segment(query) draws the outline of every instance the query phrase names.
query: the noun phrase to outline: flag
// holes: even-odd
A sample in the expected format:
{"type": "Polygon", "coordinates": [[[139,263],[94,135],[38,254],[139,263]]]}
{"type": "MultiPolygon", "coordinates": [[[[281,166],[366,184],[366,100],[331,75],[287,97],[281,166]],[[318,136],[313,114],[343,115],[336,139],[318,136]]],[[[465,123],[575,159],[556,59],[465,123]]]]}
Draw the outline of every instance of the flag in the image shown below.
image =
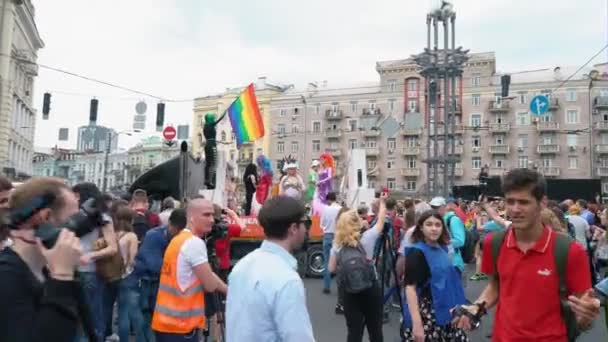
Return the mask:
{"type": "Polygon", "coordinates": [[[253,84],[250,84],[227,109],[228,114],[237,142],[237,147],[239,147],[245,142],[250,142],[255,140],[264,136],[264,127],[263,122],[255,94],[253,84]]]}

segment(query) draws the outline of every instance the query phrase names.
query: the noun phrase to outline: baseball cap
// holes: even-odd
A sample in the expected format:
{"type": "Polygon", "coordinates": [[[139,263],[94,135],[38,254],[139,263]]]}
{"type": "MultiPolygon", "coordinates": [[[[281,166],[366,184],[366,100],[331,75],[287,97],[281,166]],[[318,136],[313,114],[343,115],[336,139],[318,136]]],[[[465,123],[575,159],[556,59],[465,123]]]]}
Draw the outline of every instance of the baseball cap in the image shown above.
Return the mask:
{"type": "Polygon", "coordinates": [[[433,207],[439,207],[444,206],[446,205],[446,201],[445,198],[438,196],[440,197],[435,197],[428,203],[433,207]]]}
{"type": "Polygon", "coordinates": [[[315,167],[320,165],[320,162],[317,160],[313,160],[312,165],[312,167],[315,167]]]}

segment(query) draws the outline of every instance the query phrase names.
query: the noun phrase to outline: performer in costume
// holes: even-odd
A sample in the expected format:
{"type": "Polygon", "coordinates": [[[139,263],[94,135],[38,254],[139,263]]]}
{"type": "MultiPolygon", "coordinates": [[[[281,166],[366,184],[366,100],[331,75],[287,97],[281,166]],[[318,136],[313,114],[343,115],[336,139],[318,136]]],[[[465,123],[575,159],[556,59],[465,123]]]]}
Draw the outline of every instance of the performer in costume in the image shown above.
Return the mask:
{"type": "Polygon", "coordinates": [[[203,134],[206,140],[204,149],[205,155],[205,186],[209,189],[215,189],[216,163],[217,158],[216,125],[225,117],[226,113],[225,111],[219,119],[215,120],[215,115],[210,113],[205,115],[205,123],[203,129],[203,134]]]}
{"type": "Polygon", "coordinates": [[[246,168],[243,176],[243,180],[245,187],[246,201],[244,210],[246,215],[250,215],[251,213],[252,204],[253,196],[256,190],[257,185],[259,182],[259,178],[257,169],[256,165],[252,162],[246,168]]]}
{"type": "Polygon", "coordinates": [[[298,173],[298,165],[295,159],[290,156],[288,156],[284,161],[283,169],[286,174],[281,179],[279,183],[279,195],[283,195],[298,199],[303,199],[303,193],[305,188],[305,184],[302,178],[298,173]]]}
{"type": "Polygon", "coordinates": [[[256,161],[258,168],[260,171],[260,176],[259,181],[257,185],[255,195],[252,204],[252,215],[258,215],[259,211],[268,197],[270,192],[273,181],[273,173],[271,163],[269,159],[265,155],[261,155],[257,157],[256,161]]]}
{"type": "Polygon", "coordinates": [[[328,193],[332,191],[332,182],[334,174],[334,158],[329,154],[325,153],[320,156],[320,167],[319,171],[315,198],[313,202],[313,215],[321,215],[323,208],[327,203],[326,197],[328,193]]]}
{"type": "Polygon", "coordinates": [[[314,160],[312,163],[310,171],[309,171],[307,187],[305,200],[308,204],[312,202],[313,201],[316,188],[316,184],[318,179],[318,172],[319,166],[320,164],[318,160],[314,160]]]}

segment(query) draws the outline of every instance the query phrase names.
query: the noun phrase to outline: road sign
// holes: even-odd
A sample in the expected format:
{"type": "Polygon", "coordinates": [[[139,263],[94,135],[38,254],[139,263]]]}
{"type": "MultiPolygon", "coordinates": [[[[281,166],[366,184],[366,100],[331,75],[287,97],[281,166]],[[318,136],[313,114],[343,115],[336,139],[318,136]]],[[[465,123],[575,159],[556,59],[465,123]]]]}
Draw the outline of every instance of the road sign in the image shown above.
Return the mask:
{"type": "Polygon", "coordinates": [[[548,112],[549,108],[549,99],[544,95],[539,95],[534,97],[531,101],[530,106],[530,111],[531,111],[533,115],[538,116],[542,115],[548,112]]]}
{"type": "Polygon", "coordinates": [[[140,115],[144,115],[146,113],[147,107],[146,103],[143,101],[141,101],[136,104],[136,113],[140,115]]]}
{"type": "Polygon", "coordinates": [[[177,133],[175,128],[171,126],[166,126],[162,133],[164,138],[170,141],[176,138],[177,133]]]}

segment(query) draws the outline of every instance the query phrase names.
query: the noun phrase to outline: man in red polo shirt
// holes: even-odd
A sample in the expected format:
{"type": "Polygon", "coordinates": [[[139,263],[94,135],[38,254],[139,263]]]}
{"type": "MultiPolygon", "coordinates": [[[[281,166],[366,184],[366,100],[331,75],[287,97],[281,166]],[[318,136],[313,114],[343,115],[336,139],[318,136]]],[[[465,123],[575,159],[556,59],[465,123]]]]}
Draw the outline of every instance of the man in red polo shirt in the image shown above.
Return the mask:
{"type": "MultiPolygon", "coordinates": [[[[527,169],[514,169],[505,176],[502,185],[506,200],[507,213],[512,223],[504,238],[497,261],[498,279],[492,276],[490,282],[474,305],[466,308],[472,313],[476,315],[480,307],[478,303],[485,303],[485,308],[490,308],[498,303],[493,332],[493,341],[498,342],[508,341],[567,342],[567,330],[560,311],[559,285],[554,256],[554,243],[556,234],[550,227],[542,225],[540,213],[546,193],[546,184],[543,176],[535,171],[527,169]]],[[[571,243],[568,252],[565,276],[568,298],[568,303],[575,315],[580,329],[584,330],[589,328],[592,322],[599,314],[599,300],[593,297],[587,255],[579,244],[571,243]]],[[[482,272],[490,275],[495,275],[492,248],[484,248],[482,259],[482,272]]],[[[470,328],[470,320],[464,315],[453,323],[462,328],[470,328]]],[[[491,246],[492,233],[484,240],[484,246],[491,246]]]]}

